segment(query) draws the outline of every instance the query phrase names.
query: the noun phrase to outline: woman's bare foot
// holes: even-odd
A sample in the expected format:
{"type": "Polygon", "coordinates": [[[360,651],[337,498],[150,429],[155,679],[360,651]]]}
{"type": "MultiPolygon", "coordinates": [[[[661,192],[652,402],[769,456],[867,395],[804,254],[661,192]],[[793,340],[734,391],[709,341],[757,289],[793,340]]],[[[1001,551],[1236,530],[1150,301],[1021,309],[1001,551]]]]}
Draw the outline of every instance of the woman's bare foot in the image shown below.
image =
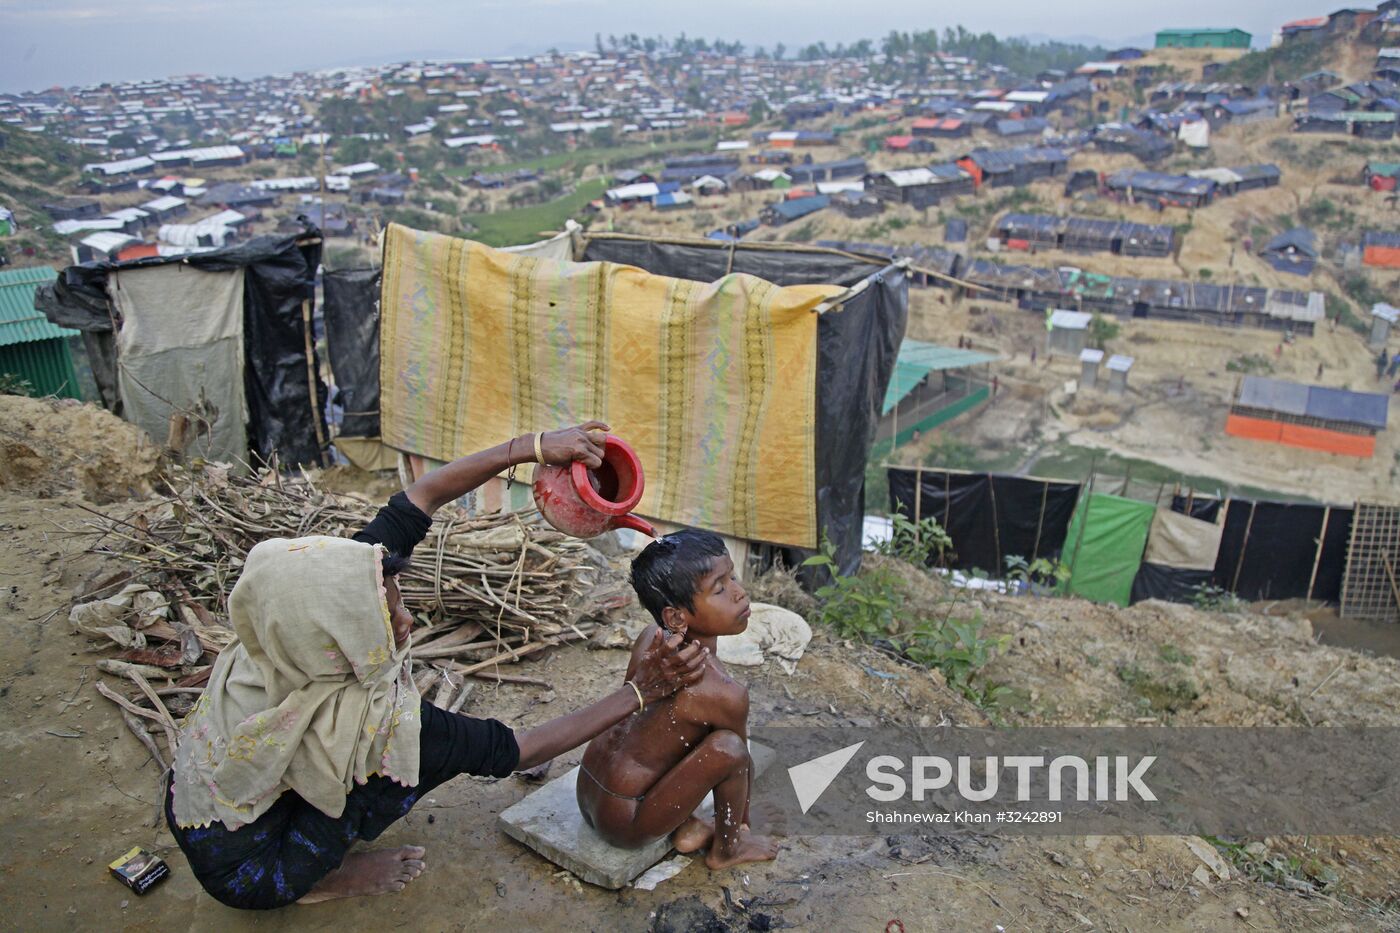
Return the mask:
{"type": "Polygon", "coordinates": [[[772,860],[776,858],[779,848],[777,840],[771,837],[744,832],[735,851],[727,855],[723,853],[718,845],[712,845],[705,858],[706,865],[713,871],[735,866],[739,864],[772,860]]]}
{"type": "Polygon", "coordinates": [[[686,854],[692,853],[710,846],[715,832],[713,819],[705,820],[692,816],[688,820],[675,830],[672,836],[672,844],[679,853],[686,854]]]}
{"type": "Polygon", "coordinates": [[[425,848],[414,846],[405,846],[401,848],[349,854],[341,866],[327,875],[297,903],[310,904],[339,898],[385,894],[400,891],[424,871],[425,848]]]}

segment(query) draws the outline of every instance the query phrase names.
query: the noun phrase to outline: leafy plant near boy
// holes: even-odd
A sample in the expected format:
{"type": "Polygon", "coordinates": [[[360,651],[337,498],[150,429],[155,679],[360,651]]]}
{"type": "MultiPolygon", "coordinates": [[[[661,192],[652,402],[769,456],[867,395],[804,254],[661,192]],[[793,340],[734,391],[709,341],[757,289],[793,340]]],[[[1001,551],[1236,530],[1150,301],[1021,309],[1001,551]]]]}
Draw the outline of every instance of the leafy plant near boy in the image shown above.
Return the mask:
{"type": "MultiPolygon", "coordinates": [[[[979,612],[966,619],[953,615],[962,597],[954,595],[940,603],[941,618],[920,618],[911,625],[904,624],[909,606],[893,574],[885,567],[869,567],[859,575],[841,575],[832,543],[824,537],[821,553],[805,560],[803,566],[825,568],[832,579],[815,592],[822,605],[817,619],[843,637],[887,648],[908,661],[940,671],[948,685],[975,704],[985,708],[995,706],[1010,693],[1009,687],[987,680],[981,672],[999,651],[1006,651],[1012,636],[1006,635],[986,637],[982,635],[983,621],[979,612]]],[[[933,517],[916,522],[897,512],[892,518],[891,538],[874,546],[877,552],[922,568],[940,560],[952,546],[951,538],[933,517]]]]}

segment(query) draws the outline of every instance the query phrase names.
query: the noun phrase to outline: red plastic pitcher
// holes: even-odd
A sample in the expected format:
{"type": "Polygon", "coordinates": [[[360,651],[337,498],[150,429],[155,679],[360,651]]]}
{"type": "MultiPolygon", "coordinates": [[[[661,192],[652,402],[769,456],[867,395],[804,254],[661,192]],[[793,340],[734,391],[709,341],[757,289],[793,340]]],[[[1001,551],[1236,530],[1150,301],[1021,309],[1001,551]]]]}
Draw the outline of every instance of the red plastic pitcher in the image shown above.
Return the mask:
{"type": "Polygon", "coordinates": [[[633,448],[616,436],[606,435],[602,466],[592,470],[577,460],[566,466],[548,464],[535,466],[533,494],[537,506],[548,523],[561,532],[578,538],[591,538],[615,528],[630,528],[654,538],[658,534],[652,525],[629,513],[640,502],[644,489],[644,474],[640,460],[633,448]]]}

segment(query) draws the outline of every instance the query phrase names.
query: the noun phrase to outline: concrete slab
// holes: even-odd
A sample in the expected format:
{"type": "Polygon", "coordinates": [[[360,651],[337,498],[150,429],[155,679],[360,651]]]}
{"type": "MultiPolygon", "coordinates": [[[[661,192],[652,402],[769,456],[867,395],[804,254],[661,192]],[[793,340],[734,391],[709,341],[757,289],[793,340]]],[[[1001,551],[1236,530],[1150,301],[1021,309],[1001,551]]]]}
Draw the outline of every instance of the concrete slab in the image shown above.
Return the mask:
{"type": "MultiPolygon", "coordinates": [[[[671,852],[670,838],[664,838],[640,849],[621,849],[606,842],[584,822],[577,805],[576,790],[579,768],[575,767],[501,812],[497,824],[503,832],[585,881],[609,889],[621,889],[671,852]]],[[[775,760],[776,754],[770,747],[750,742],[755,780],[775,760]]],[[[702,803],[701,812],[713,813],[713,796],[702,803]]]]}

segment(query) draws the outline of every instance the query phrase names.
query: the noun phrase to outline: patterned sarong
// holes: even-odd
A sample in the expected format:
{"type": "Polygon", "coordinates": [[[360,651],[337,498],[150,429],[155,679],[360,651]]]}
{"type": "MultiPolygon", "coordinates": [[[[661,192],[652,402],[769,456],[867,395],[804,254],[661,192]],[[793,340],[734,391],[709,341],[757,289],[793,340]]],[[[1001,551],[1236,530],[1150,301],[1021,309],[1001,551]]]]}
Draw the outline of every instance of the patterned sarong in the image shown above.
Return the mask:
{"type": "Polygon", "coordinates": [[[605,262],[585,263],[512,255],[470,241],[391,225],[386,232],[381,319],[381,416],[383,442],[404,451],[446,461],[521,433],[558,428],[597,417],[638,450],[647,477],[639,514],[747,539],[811,548],[817,544],[814,467],[818,303],[842,290],[830,285],[780,287],[750,275],[730,275],[710,284],[648,274],[638,268],[605,262]]]}

